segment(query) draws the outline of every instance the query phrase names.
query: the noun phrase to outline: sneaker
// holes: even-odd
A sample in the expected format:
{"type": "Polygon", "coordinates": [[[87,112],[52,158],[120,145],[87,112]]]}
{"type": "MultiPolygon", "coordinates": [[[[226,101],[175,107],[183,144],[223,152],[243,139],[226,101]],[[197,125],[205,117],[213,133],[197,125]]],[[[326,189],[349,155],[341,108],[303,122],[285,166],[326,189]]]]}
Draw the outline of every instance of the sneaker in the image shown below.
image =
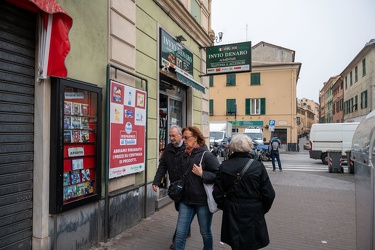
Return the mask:
{"type": "Polygon", "coordinates": [[[274,172],[276,169],[273,169],[274,172]]]}
{"type": "Polygon", "coordinates": [[[282,172],[282,169],[278,170],[281,172],[282,172]]]}
{"type": "Polygon", "coordinates": [[[172,243],[169,248],[173,250],[174,248],[174,243],[172,243]]]}

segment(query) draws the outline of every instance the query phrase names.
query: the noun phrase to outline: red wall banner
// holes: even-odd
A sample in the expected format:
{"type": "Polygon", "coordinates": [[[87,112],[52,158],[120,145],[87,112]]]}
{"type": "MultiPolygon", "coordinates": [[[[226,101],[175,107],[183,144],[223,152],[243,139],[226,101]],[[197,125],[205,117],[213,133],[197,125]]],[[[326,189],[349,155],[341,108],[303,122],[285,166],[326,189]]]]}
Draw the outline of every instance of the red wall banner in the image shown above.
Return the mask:
{"type": "Polygon", "coordinates": [[[109,179],[143,171],[145,170],[145,149],[146,127],[146,122],[147,92],[113,81],[111,81],[110,92],[110,130],[109,165],[109,179]]]}

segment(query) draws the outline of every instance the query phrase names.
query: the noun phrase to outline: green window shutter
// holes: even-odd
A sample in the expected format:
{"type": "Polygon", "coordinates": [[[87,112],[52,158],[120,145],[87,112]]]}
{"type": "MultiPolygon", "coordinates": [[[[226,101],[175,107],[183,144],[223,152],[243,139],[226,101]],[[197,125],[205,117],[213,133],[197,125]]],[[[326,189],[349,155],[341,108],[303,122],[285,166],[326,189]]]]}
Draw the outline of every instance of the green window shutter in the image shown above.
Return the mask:
{"type": "Polygon", "coordinates": [[[250,115],[250,99],[247,98],[245,101],[245,115],[250,115]]]}
{"type": "Polygon", "coordinates": [[[362,61],[362,76],[365,76],[366,74],[366,61],[365,57],[362,61]]]}
{"type": "Polygon", "coordinates": [[[235,113],[235,99],[227,99],[226,102],[226,114],[229,115],[234,115],[235,113]]]}
{"type": "Polygon", "coordinates": [[[214,101],[215,100],[211,99],[209,101],[209,115],[212,116],[214,115],[214,101]]]}
{"type": "Polygon", "coordinates": [[[236,86],[236,75],[234,74],[227,74],[226,77],[226,86],[236,86]]]}
{"type": "Polygon", "coordinates": [[[212,75],[210,76],[209,77],[209,87],[213,87],[214,85],[214,79],[212,75]]]}
{"type": "Polygon", "coordinates": [[[251,81],[250,85],[260,85],[260,73],[251,73],[251,81]]]}
{"type": "Polygon", "coordinates": [[[264,98],[260,98],[261,107],[260,112],[261,116],[262,115],[266,114],[266,99],[264,98]]]}
{"type": "Polygon", "coordinates": [[[367,90],[363,93],[365,94],[364,97],[364,108],[367,108],[367,90]]]}

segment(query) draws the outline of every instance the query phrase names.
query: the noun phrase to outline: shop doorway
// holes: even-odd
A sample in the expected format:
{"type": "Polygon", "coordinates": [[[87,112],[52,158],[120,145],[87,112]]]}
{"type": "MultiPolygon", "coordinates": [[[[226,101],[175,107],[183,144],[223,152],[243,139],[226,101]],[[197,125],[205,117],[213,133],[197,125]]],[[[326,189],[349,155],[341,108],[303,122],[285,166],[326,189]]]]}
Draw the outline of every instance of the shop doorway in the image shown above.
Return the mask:
{"type": "Polygon", "coordinates": [[[185,109],[182,100],[179,100],[172,96],[169,96],[164,94],[160,94],[159,115],[159,154],[162,154],[166,145],[170,142],[168,132],[171,126],[177,125],[181,127],[184,127],[186,123],[185,120],[186,114],[184,111],[185,109]]]}

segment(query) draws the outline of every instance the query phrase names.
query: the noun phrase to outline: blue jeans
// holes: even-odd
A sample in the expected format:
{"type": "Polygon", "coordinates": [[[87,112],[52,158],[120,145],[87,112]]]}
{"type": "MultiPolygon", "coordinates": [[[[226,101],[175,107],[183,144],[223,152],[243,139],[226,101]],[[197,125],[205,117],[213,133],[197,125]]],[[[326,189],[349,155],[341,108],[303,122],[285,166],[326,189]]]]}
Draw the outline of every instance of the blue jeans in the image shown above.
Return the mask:
{"type": "Polygon", "coordinates": [[[272,162],[273,170],[275,170],[276,169],[275,164],[275,158],[276,158],[280,171],[282,168],[280,159],[279,152],[277,151],[271,151],[272,162]]]}
{"type": "Polygon", "coordinates": [[[213,250],[213,238],[211,230],[212,218],[213,214],[209,210],[208,205],[188,205],[183,202],[180,202],[179,207],[179,211],[177,224],[176,231],[176,235],[174,243],[174,250],[181,250],[185,249],[186,238],[188,233],[191,221],[195,214],[197,215],[201,235],[202,235],[204,245],[203,250],[213,250]]]}

